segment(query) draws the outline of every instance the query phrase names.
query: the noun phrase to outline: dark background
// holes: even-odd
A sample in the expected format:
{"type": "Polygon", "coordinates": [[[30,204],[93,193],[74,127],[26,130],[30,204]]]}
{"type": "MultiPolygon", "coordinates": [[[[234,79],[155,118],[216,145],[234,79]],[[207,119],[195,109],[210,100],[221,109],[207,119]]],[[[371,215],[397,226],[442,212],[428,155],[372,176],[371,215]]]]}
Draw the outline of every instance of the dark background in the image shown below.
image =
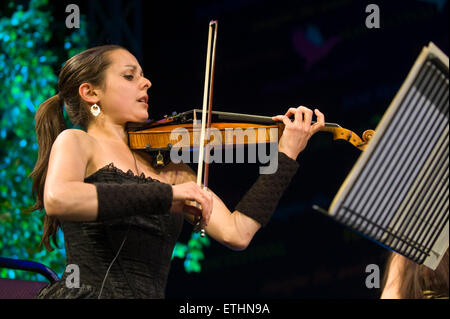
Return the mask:
{"type": "MultiPolygon", "coordinates": [[[[258,1],[254,0],[200,1],[115,1],[55,1],[56,23],[63,23],[67,14],[63,10],[68,3],[76,3],[88,18],[90,44],[120,43],[136,55],[153,86],[149,91],[150,118],[157,119],[174,111],[183,112],[202,105],[208,25],[211,19],[219,20],[213,105],[215,110],[262,115],[284,114],[288,107],[302,105],[319,109],[325,114],[327,122],[334,122],[359,134],[368,129],[374,129],[406,77],[421,49],[432,41],[448,55],[448,4],[446,0],[370,1],[335,0],[331,1],[258,1]],[[380,6],[380,29],[368,29],[365,24],[366,16],[365,7],[372,2],[380,6]]],[[[247,251],[234,252],[214,242],[204,252],[206,256],[200,274],[187,274],[180,258],[173,261],[166,294],[167,298],[216,298],[220,297],[251,298],[379,298],[380,289],[366,289],[366,265],[379,264],[382,276],[388,251],[367,239],[354,233],[311,208],[313,204],[327,208],[360,154],[359,150],[344,141],[333,141],[328,133],[319,132],[310,141],[307,148],[299,157],[300,169],[281,201],[269,225],[257,233],[247,251]]],[[[210,170],[210,186],[231,210],[258,176],[258,164],[213,164],[210,170]]],[[[192,230],[191,225],[185,224],[180,241],[187,242],[192,230]]]]}

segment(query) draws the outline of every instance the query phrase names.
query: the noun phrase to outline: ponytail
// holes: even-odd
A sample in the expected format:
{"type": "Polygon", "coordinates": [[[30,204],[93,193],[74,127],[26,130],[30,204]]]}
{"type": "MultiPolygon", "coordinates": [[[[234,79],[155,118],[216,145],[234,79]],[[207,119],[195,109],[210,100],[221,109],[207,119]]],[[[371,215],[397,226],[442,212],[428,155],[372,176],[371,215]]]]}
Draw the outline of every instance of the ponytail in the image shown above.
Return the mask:
{"type": "MultiPolygon", "coordinates": [[[[36,112],[35,119],[35,125],[38,147],[39,145],[38,155],[38,159],[34,168],[30,175],[33,180],[32,189],[33,195],[36,196],[36,204],[26,211],[44,210],[43,194],[51,148],[58,135],[66,128],[63,112],[63,101],[59,95],[55,95],[42,103],[36,112]]],[[[56,218],[45,215],[44,221],[43,234],[41,242],[49,252],[53,250],[50,244],[50,237],[53,242],[56,246],[56,233],[59,226],[59,222],[56,218]]]]}

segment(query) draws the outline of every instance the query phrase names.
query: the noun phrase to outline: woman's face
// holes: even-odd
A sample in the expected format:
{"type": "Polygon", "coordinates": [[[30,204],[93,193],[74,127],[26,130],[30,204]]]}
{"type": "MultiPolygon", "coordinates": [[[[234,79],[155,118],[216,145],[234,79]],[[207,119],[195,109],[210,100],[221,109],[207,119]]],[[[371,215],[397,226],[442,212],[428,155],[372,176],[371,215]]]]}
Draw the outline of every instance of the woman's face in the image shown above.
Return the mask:
{"type": "Polygon", "coordinates": [[[148,119],[148,98],[147,91],[151,86],[151,82],[145,78],[142,70],[138,62],[134,56],[126,50],[119,49],[108,53],[112,62],[106,71],[105,84],[105,89],[102,93],[99,104],[109,118],[115,122],[122,124],[128,122],[141,122],[148,119]]]}

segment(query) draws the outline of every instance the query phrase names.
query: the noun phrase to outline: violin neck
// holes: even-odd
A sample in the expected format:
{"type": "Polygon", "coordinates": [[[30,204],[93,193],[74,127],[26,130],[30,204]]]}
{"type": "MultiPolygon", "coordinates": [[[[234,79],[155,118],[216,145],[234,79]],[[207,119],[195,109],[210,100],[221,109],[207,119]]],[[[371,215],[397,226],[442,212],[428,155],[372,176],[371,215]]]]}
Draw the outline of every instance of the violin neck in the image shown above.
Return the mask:
{"type": "MultiPolygon", "coordinates": [[[[224,112],[216,111],[212,111],[212,115],[214,116],[213,122],[222,121],[228,122],[229,121],[242,122],[249,123],[262,124],[273,125],[277,123],[271,119],[273,117],[266,116],[254,115],[238,113],[224,112]]],[[[196,119],[201,118],[202,109],[195,109],[190,111],[179,114],[181,116],[185,118],[195,117],[196,119]]],[[[335,123],[330,123],[326,122],[324,127],[334,128],[341,126],[335,123]]],[[[311,121],[312,124],[316,123],[316,121],[311,121]]]]}

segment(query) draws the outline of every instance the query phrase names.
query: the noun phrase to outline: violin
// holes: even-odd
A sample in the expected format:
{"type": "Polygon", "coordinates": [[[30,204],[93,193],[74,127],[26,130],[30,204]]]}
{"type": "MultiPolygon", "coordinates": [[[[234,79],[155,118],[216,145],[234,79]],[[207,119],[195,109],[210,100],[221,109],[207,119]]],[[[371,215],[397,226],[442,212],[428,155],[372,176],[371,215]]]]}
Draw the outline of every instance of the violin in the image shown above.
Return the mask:
{"type": "MultiPolygon", "coordinates": [[[[178,114],[175,113],[161,120],[142,123],[129,123],[128,128],[129,145],[131,149],[145,151],[153,155],[154,161],[152,166],[161,167],[167,165],[170,160],[169,152],[175,147],[194,150],[199,148],[201,128],[198,120],[203,112],[199,108],[178,114]]],[[[249,145],[257,143],[277,143],[284,131],[284,123],[273,121],[271,117],[227,112],[211,111],[212,121],[205,139],[204,143],[214,147],[225,146],[235,146],[249,145]]],[[[359,150],[364,151],[375,132],[372,130],[363,131],[362,138],[352,131],[344,128],[335,123],[326,123],[321,131],[332,133],[334,140],[346,140],[359,150]]]]}
{"type": "MultiPolygon", "coordinates": [[[[166,155],[174,147],[188,147],[192,149],[198,147],[199,153],[197,173],[197,184],[207,190],[208,185],[209,165],[209,148],[213,143],[224,146],[242,144],[249,145],[257,143],[275,143],[283,135],[284,123],[273,121],[271,117],[212,111],[212,103],[218,21],[212,20],[209,25],[202,110],[193,110],[179,114],[175,114],[158,121],[153,121],[142,123],[128,123],[127,130],[129,139],[129,147],[134,150],[144,150],[155,155],[153,164],[160,167],[170,162],[170,156],[166,155]],[[215,139],[210,139],[212,132],[215,139]]],[[[321,130],[333,133],[334,139],[344,139],[359,149],[364,150],[374,134],[374,130],[368,130],[364,132],[361,139],[357,134],[334,123],[326,123],[321,130]]],[[[200,231],[200,236],[205,237],[204,225],[201,217],[195,219],[194,231],[200,231]]]]}

